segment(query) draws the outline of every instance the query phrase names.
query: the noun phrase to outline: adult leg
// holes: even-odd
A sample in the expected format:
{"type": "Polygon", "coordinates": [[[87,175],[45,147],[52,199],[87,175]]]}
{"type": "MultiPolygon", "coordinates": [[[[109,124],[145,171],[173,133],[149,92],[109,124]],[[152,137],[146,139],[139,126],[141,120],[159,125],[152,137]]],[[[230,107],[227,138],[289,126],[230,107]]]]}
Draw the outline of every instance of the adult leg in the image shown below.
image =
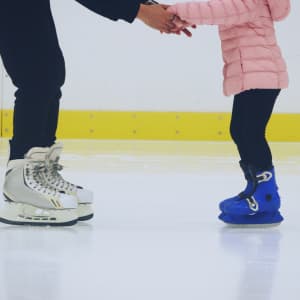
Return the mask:
{"type": "Polygon", "coordinates": [[[65,73],[63,56],[59,47],[50,8],[49,0],[0,0],[0,52],[5,67],[17,89],[14,110],[14,126],[10,155],[4,182],[3,193],[6,200],[4,207],[0,210],[0,221],[9,224],[23,225],[27,224],[36,225],[73,225],[78,221],[77,209],[78,205],[76,197],[69,195],[49,186],[45,182],[44,175],[47,168],[48,150],[45,146],[49,143],[47,130],[49,121],[49,111],[52,103],[59,100],[61,96],[60,88],[64,82],[65,73]]]}
{"type": "Polygon", "coordinates": [[[50,102],[50,106],[48,112],[48,118],[46,127],[45,131],[45,135],[46,141],[45,146],[50,147],[55,144],[56,138],[56,132],[57,130],[59,113],[60,101],[59,97],[57,97],[50,102]]]}
{"type": "MultiPolygon", "coordinates": [[[[58,107],[58,102],[61,96],[61,88],[65,79],[65,70],[64,59],[59,46],[55,27],[51,13],[49,0],[30,0],[26,1],[12,0],[1,0],[0,5],[0,52],[6,70],[17,89],[15,96],[13,136],[11,140],[11,150],[10,159],[21,159],[30,148],[39,146],[42,147],[47,146],[52,143],[55,138],[49,134],[49,127],[51,122],[57,123],[58,107]]],[[[56,128],[56,124],[52,124],[52,128],[56,128]]]]}

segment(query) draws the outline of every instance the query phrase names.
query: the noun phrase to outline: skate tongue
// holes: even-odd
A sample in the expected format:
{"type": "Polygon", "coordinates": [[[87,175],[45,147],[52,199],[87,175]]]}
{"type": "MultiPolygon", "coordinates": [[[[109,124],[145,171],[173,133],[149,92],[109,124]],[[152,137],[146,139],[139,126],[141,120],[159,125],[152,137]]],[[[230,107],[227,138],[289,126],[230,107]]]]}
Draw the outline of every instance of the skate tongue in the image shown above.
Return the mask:
{"type": "Polygon", "coordinates": [[[31,148],[25,155],[25,159],[36,161],[45,161],[47,153],[48,153],[49,149],[50,148],[37,147],[33,147],[35,148],[31,148]]]}
{"type": "Polygon", "coordinates": [[[50,161],[54,161],[58,160],[58,159],[60,156],[62,152],[63,148],[63,144],[61,143],[57,143],[51,146],[49,151],[48,154],[48,158],[50,161]]]}

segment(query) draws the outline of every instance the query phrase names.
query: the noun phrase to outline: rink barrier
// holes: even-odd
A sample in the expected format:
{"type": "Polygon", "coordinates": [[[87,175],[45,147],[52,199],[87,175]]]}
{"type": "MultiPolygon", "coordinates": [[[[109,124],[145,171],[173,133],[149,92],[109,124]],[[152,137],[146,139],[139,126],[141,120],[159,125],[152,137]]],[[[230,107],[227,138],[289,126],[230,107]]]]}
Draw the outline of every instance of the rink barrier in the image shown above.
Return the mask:
{"type": "MultiPolygon", "coordinates": [[[[152,112],[138,111],[134,112],[130,111],[88,111],[62,110],[60,114],[58,132],[57,136],[60,138],[85,139],[119,139],[152,140],[201,140],[224,141],[230,140],[229,130],[230,118],[230,113],[224,112],[152,112]]],[[[272,116],[268,129],[267,135],[270,141],[287,141],[294,142],[300,141],[300,114],[278,114],[272,116]]],[[[12,110],[1,110],[1,137],[9,137],[12,135],[12,110]]]]}

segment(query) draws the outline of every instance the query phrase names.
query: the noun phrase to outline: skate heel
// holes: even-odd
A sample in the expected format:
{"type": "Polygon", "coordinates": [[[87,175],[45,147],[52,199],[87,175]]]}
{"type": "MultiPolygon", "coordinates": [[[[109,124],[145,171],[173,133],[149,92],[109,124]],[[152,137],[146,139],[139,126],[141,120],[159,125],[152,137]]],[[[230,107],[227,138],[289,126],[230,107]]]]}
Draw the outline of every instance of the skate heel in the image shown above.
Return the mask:
{"type": "Polygon", "coordinates": [[[91,204],[79,204],[78,207],[77,211],[78,215],[78,221],[86,221],[92,219],[94,215],[93,213],[93,209],[91,204]]]}
{"type": "Polygon", "coordinates": [[[263,212],[251,215],[234,215],[230,214],[222,213],[219,215],[219,219],[224,222],[230,225],[245,226],[261,227],[268,226],[275,226],[280,225],[280,224],[284,219],[279,211],[276,211],[272,212],[263,212]]]}
{"type": "Polygon", "coordinates": [[[43,226],[70,226],[76,224],[78,217],[75,209],[60,209],[62,210],[54,209],[45,209],[36,207],[29,204],[12,202],[8,202],[6,201],[4,205],[0,210],[0,222],[7,224],[14,225],[20,225],[43,226]]]}

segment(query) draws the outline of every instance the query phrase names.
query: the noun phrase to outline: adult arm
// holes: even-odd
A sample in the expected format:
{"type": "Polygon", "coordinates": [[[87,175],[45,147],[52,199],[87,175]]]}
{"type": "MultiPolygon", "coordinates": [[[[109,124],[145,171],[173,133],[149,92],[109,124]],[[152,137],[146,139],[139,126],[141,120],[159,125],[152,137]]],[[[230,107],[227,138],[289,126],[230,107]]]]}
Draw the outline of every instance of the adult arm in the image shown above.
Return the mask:
{"type": "Polygon", "coordinates": [[[137,16],[141,5],[145,0],[75,0],[89,9],[98,14],[115,21],[122,19],[130,23],[132,23],[137,16]]]}
{"type": "Polygon", "coordinates": [[[84,6],[98,14],[108,18],[115,21],[122,19],[130,23],[131,23],[137,18],[144,22],[147,25],[155,29],[159,30],[163,32],[169,32],[176,27],[173,22],[174,18],[174,14],[165,10],[162,5],[147,5],[143,4],[147,0],[75,0],[84,6]]]}

